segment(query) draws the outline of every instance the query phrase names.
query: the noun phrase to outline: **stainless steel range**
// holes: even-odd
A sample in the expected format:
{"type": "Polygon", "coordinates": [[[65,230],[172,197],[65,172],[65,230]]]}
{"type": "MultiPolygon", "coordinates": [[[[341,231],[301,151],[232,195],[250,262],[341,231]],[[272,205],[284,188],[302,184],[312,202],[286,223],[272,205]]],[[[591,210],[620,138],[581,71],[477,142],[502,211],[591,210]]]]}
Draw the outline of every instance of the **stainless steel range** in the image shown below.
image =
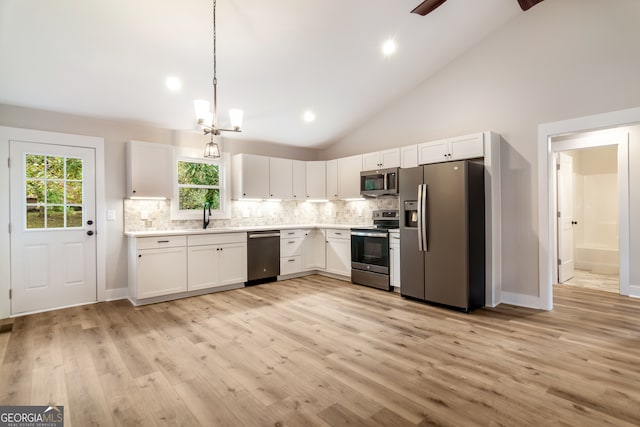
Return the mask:
{"type": "Polygon", "coordinates": [[[381,210],[373,212],[373,226],[351,228],[351,279],[352,283],[360,284],[386,290],[393,290],[390,281],[389,230],[399,228],[399,212],[395,210],[381,210]]]}

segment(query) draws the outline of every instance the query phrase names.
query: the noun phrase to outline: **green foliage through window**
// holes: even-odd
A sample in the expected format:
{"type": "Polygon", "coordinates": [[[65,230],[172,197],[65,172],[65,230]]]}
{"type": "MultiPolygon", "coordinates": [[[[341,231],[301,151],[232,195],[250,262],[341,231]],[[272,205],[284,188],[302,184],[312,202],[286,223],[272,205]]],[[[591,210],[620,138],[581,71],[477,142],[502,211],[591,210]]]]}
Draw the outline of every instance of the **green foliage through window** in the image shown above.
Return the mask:
{"type": "Polygon", "coordinates": [[[34,154],[26,154],[25,159],[25,193],[26,229],[73,228],[83,227],[83,184],[82,180],[83,168],[83,161],[79,158],[70,158],[62,156],[53,156],[34,154]]]}
{"type": "Polygon", "coordinates": [[[203,209],[205,203],[209,203],[212,210],[216,210],[220,209],[220,181],[219,177],[220,169],[219,164],[203,161],[194,161],[179,160],[177,166],[179,210],[198,210],[203,209]]]}

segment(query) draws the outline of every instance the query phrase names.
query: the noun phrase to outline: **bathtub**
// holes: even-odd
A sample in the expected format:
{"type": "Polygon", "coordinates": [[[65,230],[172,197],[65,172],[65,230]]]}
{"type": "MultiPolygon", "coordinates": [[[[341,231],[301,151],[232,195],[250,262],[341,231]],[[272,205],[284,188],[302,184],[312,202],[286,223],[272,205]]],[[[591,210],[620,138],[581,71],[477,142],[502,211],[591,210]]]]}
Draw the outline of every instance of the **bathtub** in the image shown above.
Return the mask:
{"type": "Polygon", "coordinates": [[[607,274],[619,274],[619,250],[615,249],[591,247],[577,247],[575,250],[575,268],[583,270],[589,270],[594,273],[607,274]]]}

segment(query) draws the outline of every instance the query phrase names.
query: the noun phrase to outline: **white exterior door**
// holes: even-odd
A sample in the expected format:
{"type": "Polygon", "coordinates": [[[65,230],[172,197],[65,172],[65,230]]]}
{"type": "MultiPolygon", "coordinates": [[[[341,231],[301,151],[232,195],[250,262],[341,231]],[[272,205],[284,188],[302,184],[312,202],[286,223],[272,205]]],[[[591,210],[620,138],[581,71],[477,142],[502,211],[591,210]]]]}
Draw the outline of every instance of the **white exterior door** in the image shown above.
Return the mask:
{"type": "Polygon", "coordinates": [[[570,155],[563,153],[559,153],[559,162],[560,168],[557,175],[558,195],[558,259],[558,282],[562,283],[572,278],[574,274],[574,232],[573,228],[574,220],[574,193],[573,170],[573,159],[570,155]]]}
{"type": "Polygon", "coordinates": [[[96,254],[95,149],[11,140],[10,145],[11,168],[10,172],[11,272],[11,314],[19,314],[93,302],[97,300],[96,271],[96,254]]]}

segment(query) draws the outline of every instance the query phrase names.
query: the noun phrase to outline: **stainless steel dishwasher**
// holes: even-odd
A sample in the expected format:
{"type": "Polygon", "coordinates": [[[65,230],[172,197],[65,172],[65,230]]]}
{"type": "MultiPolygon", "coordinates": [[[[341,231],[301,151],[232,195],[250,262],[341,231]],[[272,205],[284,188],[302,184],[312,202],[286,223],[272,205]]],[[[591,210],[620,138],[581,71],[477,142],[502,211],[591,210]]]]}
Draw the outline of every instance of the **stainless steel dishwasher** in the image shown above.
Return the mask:
{"type": "Polygon", "coordinates": [[[253,231],[247,233],[247,267],[248,285],[263,283],[277,280],[276,278],[280,273],[280,230],[268,230],[266,231],[253,231]]]}

